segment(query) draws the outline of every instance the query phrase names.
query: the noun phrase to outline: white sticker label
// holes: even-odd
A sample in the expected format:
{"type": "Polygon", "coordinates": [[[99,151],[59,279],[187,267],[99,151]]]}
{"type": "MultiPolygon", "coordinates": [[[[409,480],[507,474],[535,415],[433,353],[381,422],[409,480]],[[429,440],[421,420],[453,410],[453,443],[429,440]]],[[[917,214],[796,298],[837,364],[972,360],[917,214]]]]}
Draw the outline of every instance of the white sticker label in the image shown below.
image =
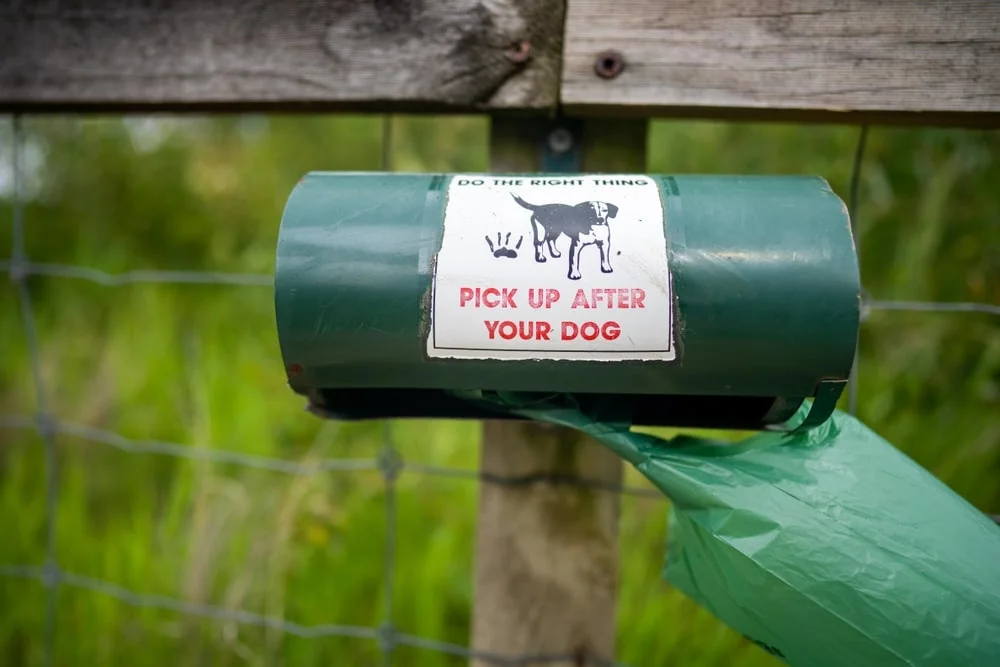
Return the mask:
{"type": "Polygon", "coordinates": [[[435,265],[431,325],[427,346],[429,357],[480,359],[545,359],[606,361],[675,359],[670,282],[662,205],[657,186],[649,176],[590,175],[515,177],[456,175],[449,184],[442,245],[435,265]]]}

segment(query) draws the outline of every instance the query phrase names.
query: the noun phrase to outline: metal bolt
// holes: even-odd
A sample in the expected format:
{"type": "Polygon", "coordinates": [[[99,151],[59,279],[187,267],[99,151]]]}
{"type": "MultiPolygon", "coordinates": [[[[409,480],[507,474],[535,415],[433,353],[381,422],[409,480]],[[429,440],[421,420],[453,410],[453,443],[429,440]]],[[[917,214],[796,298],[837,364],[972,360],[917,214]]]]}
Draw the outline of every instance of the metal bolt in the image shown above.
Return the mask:
{"type": "Polygon", "coordinates": [[[563,127],[558,127],[551,132],[548,137],[548,144],[549,148],[553,153],[560,154],[565,153],[571,149],[573,145],[573,137],[570,131],[563,127]]]}
{"type": "Polygon", "coordinates": [[[611,79],[616,77],[624,70],[625,62],[623,55],[619,52],[615,50],[606,50],[597,54],[594,65],[595,73],[600,77],[606,79],[611,79]]]}
{"type": "Polygon", "coordinates": [[[517,42],[516,42],[507,49],[506,54],[507,58],[512,62],[516,64],[524,64],[531,56],[531,44],[526,40],[522,40],[517,42]]]}

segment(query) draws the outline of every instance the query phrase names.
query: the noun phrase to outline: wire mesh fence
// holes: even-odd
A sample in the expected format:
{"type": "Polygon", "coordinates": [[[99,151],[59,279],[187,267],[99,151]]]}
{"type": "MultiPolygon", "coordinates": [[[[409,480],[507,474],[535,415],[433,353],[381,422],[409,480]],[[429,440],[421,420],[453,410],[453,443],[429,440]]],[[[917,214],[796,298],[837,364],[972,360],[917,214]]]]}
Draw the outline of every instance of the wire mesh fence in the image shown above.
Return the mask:
{"type": "MultiPolygon", "coordinates": [[[[14,286],[21,312],[34,392],[35,413],[0,415],[0,429],[36,432],[43,443],[45,467],[45,562],[0,564],[0,577],[33,580],[43,585],[46,592],[44,648],[45,665],[53,665],[56,639],[57,591],[62,585],[105,595],[129,605],[166,610],[181,614],[271,629],[302,638],[345,637],[376,642],[386,664],[391,664],[396,648],[406,646],[496,665],[581,664],[579,655],[526,655],[514,657],[477,651],[459,645],[401,632],[394,624],[394,585],[397,561],[396,529],[398,512],[396,485],[400,475],[422,475],[466,479],[483,483],[516,486],[543,482],[579,485],[610,492],[661,499],[659,491],[549,473],[537,473],[514,477],[503,477],[479,471],[409,462],[400,455],[386,423],[378,456],[366,458],[327,458],[304,462],[217,449],[193,448],[179,443],[128,438],[119,433],[61,419],[50,409],[49,391],[44,378],[35,314],[28,282],[32,276],[83,280],[110,288],[141,283],[168,284],[198,284],[256,288],[272,286],[272,277],[266,274],[199,271],[147,270],[110,273],[90,267],[32,261],[25,250],[25,233],[30,223],[25,218],[22,118],[15,116],[12,158],[13,192],[13,233],[12,254],[0,264],[14,286]],[[56,547],[56,510],[59,499],[56,441],[61,436],[75,437],[132,454],[148,454],[226,464],[296,476],[310,476],[337,472],[378,471],[383,479],[385,519],[383,619],[378,627],[332,624],[305,625],[282,618],[160,595],[143,594],[110,582],[62,569],[56,547]]],[[[1000,306],[986,303],[877,300],[864,293],[861,306],[862,323],[873,310],[955,313],[976,312],[1000,316],[1000,306]]],[[[868,131],[866,126],[861,130],[853,161],[849,205],[857,236],[859,181],[868,131]]],[[[856,355],[849,392],[849,411],[856,411],[858,362],[856,355]]],[[[388,122],[384,129],[382,167],[390,169],[391,135],[388,122]]],[[[604,657],[587,656],[585,665],[616,665],[621,664],[604,657]]]]}

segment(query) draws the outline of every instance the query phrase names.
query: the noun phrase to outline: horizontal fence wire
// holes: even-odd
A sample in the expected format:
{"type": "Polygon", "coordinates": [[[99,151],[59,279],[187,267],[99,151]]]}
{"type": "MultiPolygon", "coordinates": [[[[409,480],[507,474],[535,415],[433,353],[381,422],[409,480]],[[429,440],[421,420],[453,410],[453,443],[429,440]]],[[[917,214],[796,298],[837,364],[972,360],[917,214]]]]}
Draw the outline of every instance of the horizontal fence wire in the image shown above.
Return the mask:
{"type": "MultiPolygon", "coordinates": [[[[186,615],[273,629],[302,638],[347,637],[378,642],[385,666],[390,664],[395,647],[406,646],[497,665],[580,664],[626,667],[609,659],[575,654],[506,656],[399,632],[393,624],[393,583],[395,571],[396,482],[400,473],[473,480],[482,483],[517,486],[545,483],[573,485],[665,501],[660,491],[546,472],[507,477],[481,471],[409,462],[397,451],[386,424],[381,451],[376,458],[330,458],[302,461],[260,456],[234,451],[154,440],[137,440],[109,430],[63,421],[48,412],[37,335],[27,279],[32,276],[83,280],[109,287],[137,284],[175,284],[265,287],[274,285],[272,274],[209,271],[165,270],[138,270],[113,273],[81,265],[31,262],[25,251],[23,185],[21,157],[23,134],[20,118],[15,116],[13,153],[14,203],[12,257],[0,261],[0,270],[8,273],[18,292],[36,397],[35,415],[0,415],[0,430],[34,430],[43,440],[46,468],[46,556],[44,564],[0,564],[0,577],[39,581],[47,590],[44,644],[44,664],[54,664],[56,589],[63,585],[102,594],[133,606],[160,609],[186,615]],[[386,499],[385,591],[383,623],[378,627],[333,624],[307,625],[243,610],[192,602],[169,596],[140,593],[110,582],[60,569],[55,552],[55,509],[58,499],[55,438],[59,436],[76,438],[133,454],[150,454],[304,476],[336,472],[379,471],[384,478],[386,499]]],[[[865,293],[862,299],[862,321],[870,311],[900,311],[958,313],[981,313],[1000,316],[1000,305],[972,302],[937,302],[870,299],[865,293]]],[[[850,196],[852,224],[857,235],[857,190],[867,128],[863,128],[855,154],[850,196]]],[[[387,117],[384,132],[383,168],[390,171],[391,125],[387,117]]],[[[856,386],[856,365],[851,378],[851,387],[856,386]]],[[[857,395],[851,391],[851,411],[857,395]]]]}
{"type": "MultiPolygon", "coordinates": [[[[81,265],[51,263],[19,262],[12,259],[2,259],[0,263],[0,270],[9,273],[13,280],[19,280],[32,275],[54,277],[80,279],[108,287],[115,287],[146,283],[165,284],[221,285],[256,287],[273,287],[273,274],[234,272],[182,270],[140,270],[112,273],[81,265]]],[[[862,311],[900,311],[953,313],[957,312],[990,314],[1000,316],[1000,305],[981,302],[944,302],[909,300],[873,300],[865,297],[862,301],[862,311]]]]}
{"type": "Polygon", "coordinates": [[[37,263],[10,259],[0,261],[0,269],[9,272],[13,280],[19,280],[31,275],[79,279],[111,287],[143,283],[174,284],[205,284],[243,286],[273,286],[273,276],[266,274],[226,272],[168,270],[141,270],[112,273],[84,266],[52,263],[37,263]]]}
{"type": "Polygon", "coordinates": [[[873,300],[862,305],[871,310],[900,311],[927,312],[956,313],[981,313],[1000,316],[1000,305],[975,302],[937,302],[903,301],[873,300]]]}
{"type": "Polygon", "coordinates": [[[312,638],[338,636],[375,639],[377,633],[375,628],[334,624],[307,626],[274,617],[265,616],[242,610],[226,608],[208,604],[190,602],[167,596],[137,593],[113,583],[51,567],[13,566],[0,566],[0,575],[26,579],[34,579],[49,585],[61,584],[97,592],[114,598],[133,606],[155,608],[217,620],[229,621],[251,626],[273,628],[294,636],[312,638]]]}
{"type": "MultiPolygon", "coordinates": [[[[283,458],[259,456],[236,451],[195,446],[155,440],[134,440],[116,432],[79,424],[50,419],[46,417],[11,414],[0,414],[0,430],[26,430],[64,435],[107,446],[129,453],[163,455],[183,459],[238,466],[298,476],[308,476],[335,471],[377,471],[383,468],[382,458],[329,458],[300,462],[283,458]]],[[[544,482],[589,488],[628,495],[664,500],[664,495],[654,489],[615,484],[593,479],[544,472],[515,476],[502,476],[477,470],[408,462],[396,451],[392,465],[402,473],[471,480],[504,486],[523,486],[544,482]]]]}
{"type": "MultiPolygon", "coordinates": [[[[375,640],[382,644],[405,646],[444,653],[452,656],[483,661],[490,664],[514,667],[524,665],[563,663],[579,664],[579,656],[574,654],[537,654],[518,656],[509,656],[474,650],[455,644],[402,633],[387,633],[384,627],[361,626],[338,624],[304,625],[273,616],[267,616],[243,610],[187,601],[169,596],[139,593],[110,582],[62,570],[56,567],[46,567],[15,565],[0,565],[0,576],[25,580],[34,580],[49,586],[64,585],[105,595],[132,606],[165,610],[186,615],[256,627],[272,628],[293,636],[304,638],[342,637],[375,640]]],[[[589,658],[588,665],[614,667],[629,667],[621,663],[597,658],[589,658]]]]}

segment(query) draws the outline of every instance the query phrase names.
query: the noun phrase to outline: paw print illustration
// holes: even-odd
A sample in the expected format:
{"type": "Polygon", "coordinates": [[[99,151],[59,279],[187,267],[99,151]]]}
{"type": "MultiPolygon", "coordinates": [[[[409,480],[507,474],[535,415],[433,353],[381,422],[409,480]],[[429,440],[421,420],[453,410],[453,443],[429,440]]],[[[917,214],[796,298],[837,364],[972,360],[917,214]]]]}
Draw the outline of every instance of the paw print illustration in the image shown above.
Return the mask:
{"type": "Polygon", "coordinates": [[[494,258],[510,258],[512,259],[517,257],[517,250],[520,248],[523,241],[523,235],[518,237],[513,249],[510,245],[511,239],[511,232],[508,232],[505,237],[502,237],[502,233],[498,231],[495,244],[488,235],[485,237],[488,247],[494,258]]]}

